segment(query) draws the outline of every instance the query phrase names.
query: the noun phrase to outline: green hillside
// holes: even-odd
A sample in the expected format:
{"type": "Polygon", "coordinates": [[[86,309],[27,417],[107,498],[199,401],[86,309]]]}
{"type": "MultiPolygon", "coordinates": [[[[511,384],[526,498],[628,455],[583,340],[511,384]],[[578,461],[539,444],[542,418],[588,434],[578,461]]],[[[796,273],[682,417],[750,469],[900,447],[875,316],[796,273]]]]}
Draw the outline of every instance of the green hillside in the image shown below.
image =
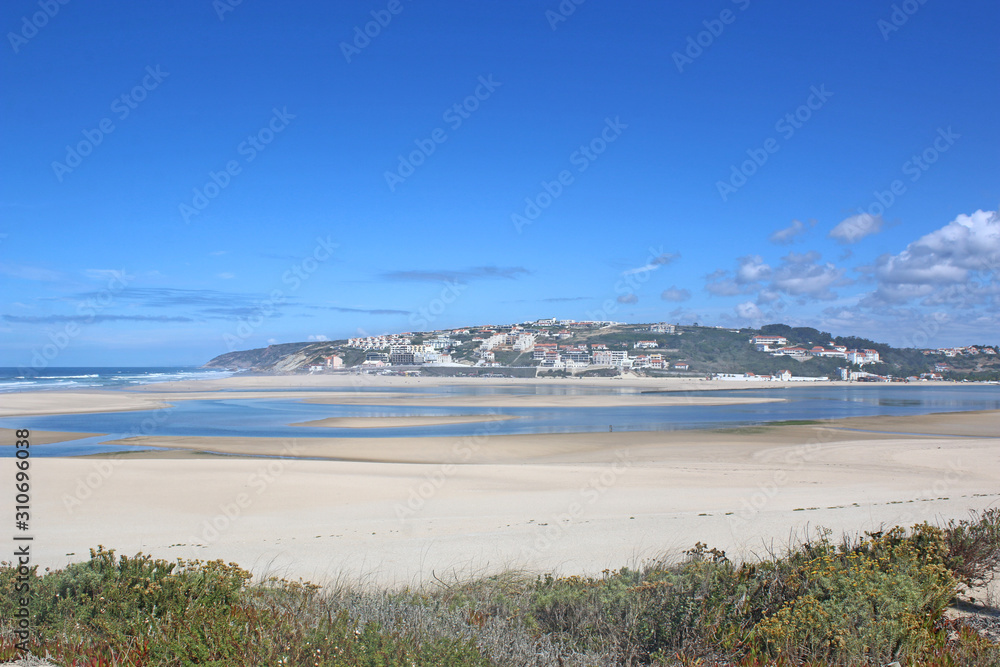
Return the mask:
{"type": "MultiPolygon", "coordinates": [[[[703,326],[677,326],[674,334],[652,333],[648,324],[625,324],[597,329],[573,328],[568,337],[558,337],[564,326],[525,327],[539,331],[538,342],[554,342],[560,345],[584,345],[603,344],[612,350],[625,350],[632,356],[648,353],[661,353],[672,365],[681,362],[689,364],[689,371],[666,373],[703,376],[715,373],[738,373],[773,374],[786,369],[796,376],[837,378],[838,369],[847,365],[844,359],[815,357],[800,360],[757,351],[749,341],[756,334],[785,336],[791,345],[805,347],[839,345],[852,349],[873,349],[879,352],[882,363],[865,365],[864,370],[878,374],[907,377],[935,371],[935,364],[946,363],[952,368],[943,374],[949,379],[1000,380],[1000,355],[949,356],[908,348],[895,348],[887,344],[855,336],[837,336],[809,327],[798,327],[777,323],[763,326],[759,329],[742,328],[737,330],[703,326]],[[657,349],[641,350],[634,348],[637,341],[656,341],[657,349]]],[[[346,367],[359,366],[365,359],[365,351],[346,347],[346,340],[278,344],[259,349],[227,353],[211,360],[205,367],[243,369],[265,372],[305,371],[310,365],[323,365],[326,357],[336,354],[342,358],[346,367]]],[[[472,327],[471,333],[450,334],[453,344],[451,354],[454,361],[472,366],[477,360],[476,351],[480,343],[474,339],[508,327],[472,327]]],[[[531,354],[497,350],[494,358],[505,366],[529,368],[537,365],[531,354]]],[[[415,343],[433,337],[433,333],[415,332],[412,338],[415,343]]],[[[459,372],[437,367],[435,374],[459,372]]],[[[661,376],[666,371],[639,371],[661,376]]]]}

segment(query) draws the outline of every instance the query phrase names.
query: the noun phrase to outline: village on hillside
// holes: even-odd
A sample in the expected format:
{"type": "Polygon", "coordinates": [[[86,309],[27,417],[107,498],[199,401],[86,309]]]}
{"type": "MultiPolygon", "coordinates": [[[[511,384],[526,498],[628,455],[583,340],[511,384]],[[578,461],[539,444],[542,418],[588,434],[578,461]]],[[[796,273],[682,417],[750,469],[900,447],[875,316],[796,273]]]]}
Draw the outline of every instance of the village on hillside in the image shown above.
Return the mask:
{"type": "Polygon", "coordinates": [[[1000,379],[1000,357],[996,346],[982,345],[920,349],[899,349],[855,337],[840,338],[812,329],[769,324],[760,330],[661,323],[629,324],[623,322],[559,320],[553,318],[507,325],[492,325],[355,337],[344,340],[282,345],[281,363],[269,368],[240,352],[219,356],[208,365],[235,367],[241,370],[320,373],[362,373],[416,375],[594,376],[635,375],[700,377],[735,382],[812,382],[834,380],[866,382],[917,381],[954,379],[995,381],[1000,379]]]}

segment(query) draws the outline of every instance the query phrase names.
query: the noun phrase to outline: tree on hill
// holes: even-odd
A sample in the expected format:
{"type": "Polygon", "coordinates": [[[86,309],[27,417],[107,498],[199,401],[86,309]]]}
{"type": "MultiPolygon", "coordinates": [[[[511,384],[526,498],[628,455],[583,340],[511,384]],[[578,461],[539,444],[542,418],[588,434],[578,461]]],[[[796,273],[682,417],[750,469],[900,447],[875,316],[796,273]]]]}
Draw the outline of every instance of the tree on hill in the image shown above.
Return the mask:
{"type": "Polygon", "coordinates": [[[761,327],[760,332],[765,335],[774,335],[783,336],[793,343],[800,344],[811,343],[819,345],[824,345],[833,339],[832,334],[809,327],[793,327],[783,324],[769,324],[761,327]]]}

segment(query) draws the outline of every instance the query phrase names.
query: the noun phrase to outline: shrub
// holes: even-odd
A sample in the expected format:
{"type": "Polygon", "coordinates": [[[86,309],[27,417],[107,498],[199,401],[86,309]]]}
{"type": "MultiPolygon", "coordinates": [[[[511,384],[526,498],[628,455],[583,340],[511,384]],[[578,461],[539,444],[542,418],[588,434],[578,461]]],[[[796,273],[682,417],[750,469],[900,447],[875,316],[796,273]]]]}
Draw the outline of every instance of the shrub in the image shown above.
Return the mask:
{"type": "MultiPolygon", "coordinates": [[[[141,554],[128,558],[99,546],[87,561],[42,574],[32,569],[33,650],[50,654],[66,666],[130,665],[136,667],[237,666],[263,664],[316,667],[441,665],[448,667],[524,666],[609,667],[616,665],[840,665],[902,663],[936,666],[1000,664],[1000,648],[941,614],[961,583],[983,581],[991,576],[1000,558],[1000,511],[994,510],[940,528],[921,523],[908,532],[898,528],[834,545],[827,532],[780,557],[735,566],[723,552],[698,544],[679,562],[656,562],[639,569],[624,568],[595,577],[538,577],[512,572],[413,591],[358,589],[321,590],[312,584],[275,579],[251,584],[251,574],[232,563],[157,559],[141,554]]],[[[15,568],[0,563],[0,661],[16,656],[7,620],[16,609],[15,568]]]]}
{"type": "Polygon", "coordinates": [[[974,514],[972,520],[950,521],[944,529],[944,538],[947,549],[945,560],[947,565],[964,584],[972,586],[983,584],[990,580],[1000,568],[1000,509],[992,508],[980,514],[974,514]]]}
{"type": "Polygon", "coordinates": [[[934,627],[956,591],[956,581],[943,563],[945,552],[942,532],[925,525],[916,527],[909,538],[900,528],[874,536],[857,547],[823,555],[807,562],[792,575],[790,585],[800,591],[797,596],[755,627],[753,634],[772,655],[791,660],[820,657],[831,663],[847,659],[885,663],[907,656],[922,655],[941,641],[934,627]]]}

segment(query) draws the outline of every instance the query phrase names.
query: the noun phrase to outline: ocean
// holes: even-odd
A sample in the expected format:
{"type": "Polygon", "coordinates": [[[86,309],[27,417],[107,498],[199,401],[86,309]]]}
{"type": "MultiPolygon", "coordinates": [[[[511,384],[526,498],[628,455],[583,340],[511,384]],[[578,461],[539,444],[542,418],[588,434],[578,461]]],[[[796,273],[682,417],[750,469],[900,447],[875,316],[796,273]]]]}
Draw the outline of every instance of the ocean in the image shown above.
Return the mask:
{"type": "Polygon", "coordinates": [[[196,367],[56,367],[41,369],[28,368],[0,367],[0,393],[59,389],[112,388],[182,380],[224,378],[233,375],[230,371],[204,369],[196,367]]]}

